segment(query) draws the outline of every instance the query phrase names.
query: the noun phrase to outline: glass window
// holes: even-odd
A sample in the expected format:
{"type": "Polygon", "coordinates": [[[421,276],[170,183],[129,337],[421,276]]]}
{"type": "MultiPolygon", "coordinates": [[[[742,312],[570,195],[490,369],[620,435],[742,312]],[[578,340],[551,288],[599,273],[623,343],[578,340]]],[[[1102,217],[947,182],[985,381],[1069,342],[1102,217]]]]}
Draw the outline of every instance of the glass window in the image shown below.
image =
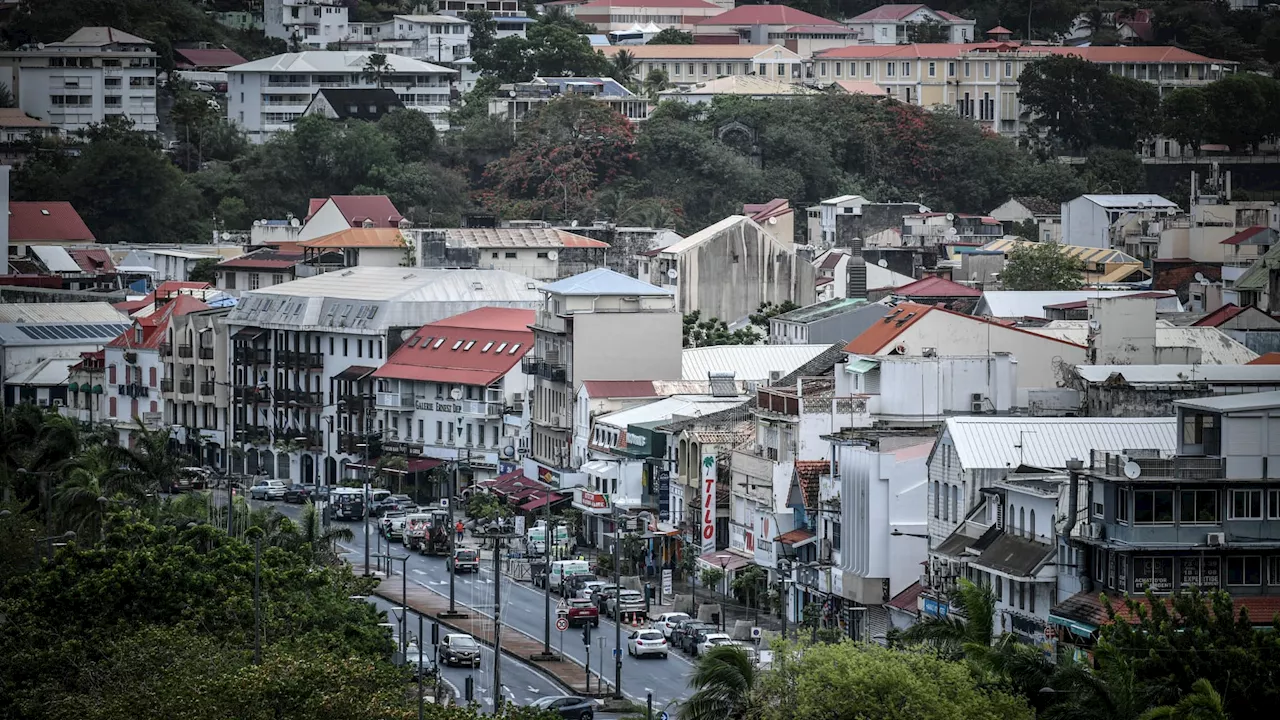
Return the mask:
{"type": "Polygon", "coordinates": [[[827,74],[827,67],[826,62],[819,62],[819,76],[824,78],[827,74]]]}
{"type": "Polygon", "coordinates": [[[864,73],[867,78],[871,78],[873,76],[872,67],[872,63],[868,62],[864,64],[864,73]]]}
{"type": "Polygon", "coordinates": [[[1230,520],[1253,520],[1262,519],[1262,490],[1230,490],[1230,520]]]}
{"type": "Polygon", "coordinates": [[[947,73],[948,77],[955,77],[956,73],[956,66],[955,62],[948,62],[947,67],[948,65],[947,73]]]}
{"type": "Polygon", "coordinates": [[[936,74],[936,62],[928,62],[928,76],[933,78],[936,74]]]}
{"type": "Polygon", "coordinates": [[[990,78],[990,62],[983,62],[983,78],[990,78]]]}
{"type": "Polygon", "coordinates": [[[1267,558],[1267,584],[1273,586],[1280,585],[1280,556],[1272,556],[1267,558]]]}
{"type": "Polygon", "coordinates": [[[1127,524],[1129,520],[1129,501],[1130,491],[1126,488],[1119,488],[1116,492],[1116,510],[1115,515],[1117,523],[1127,524]]]}
{"type": "Polygon", "coordinates": [[[843,63],[837,62],[834,65],[834,75],[839,78],[842,74],[843,63]]]}
{"type": "Polygon", "coordinates": [[[1171,592],[1173,588],[1173,557],[1135,557],[1134,561],[1135,591],[1143,591],[1149,586],[1153,592],[1171,592]]]}
{"type": "Polygon", "coordinates": [[[895,65],[892,61],[886,64],[886,75],[889,77],[894,77],[895,73],[895,65]]]}
{"type": "Polygon", "coordinates": [[[1134,492],[1134,524],[1160,524],[1173,522],[1173,490],[1139,490],[1134,492]]]}
{"type": "Polygon", "coordinates": [[[1004,62],[1004,75],[1007,79],[1012,77],[1013,67],[1012,62],[1004,62]]]}
{"type": "Polygon", "coordinates": [[[1219,517],[1217,505],[1217,490],[1184,490],[1179,493],[1179,521],[1184,524],[1215,524],[1219,522],[1219,517]]]}
{"type": "Polygon", "coordinates": [[[911,73],[911,66],[910,62],[902,62],[902,77],[909,77],[911,73]]]}
{"type": "Polygon", "coordinates": [[[1261,558],[1257,556],[1248,556],[1244,557],[1227,557],[1227,584],[1241,586],[1256,586],[1261,585],[1261,558]]]}
{"type": "Polygon", "coordinates": [[[1280,490],[1268,490],[1268,517],[1271,519],[1280,519],[1280,490]]]}

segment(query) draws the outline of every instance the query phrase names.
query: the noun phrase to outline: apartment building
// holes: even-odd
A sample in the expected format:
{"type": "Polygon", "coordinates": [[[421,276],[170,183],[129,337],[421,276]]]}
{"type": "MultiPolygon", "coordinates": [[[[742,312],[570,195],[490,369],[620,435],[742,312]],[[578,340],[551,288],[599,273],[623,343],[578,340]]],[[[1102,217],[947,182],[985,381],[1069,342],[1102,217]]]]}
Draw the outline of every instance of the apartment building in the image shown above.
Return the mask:
{"type": "Polygon", "coordinates": [[[217,468],[227,468],[227,430],[230,425],[230,399],[231,395],[229,341],[226,322],[231,307],[194,311],[171,318],[165,339],[159,347],[161,361],[165,363],[164,376],[161,381],[161,393],[164,403],[164,421],[173,428],[174,438],[189,456],[198,459],[199,464],[217,468]]]}
{"type": "Polygon", "coordinates": [[[943,106],[954,108],[959,115],[979,121],[985,127],[1005,135],[1017,135],[1024,131],[1029,115],[1018,99],[1018,76],[1028,63],[1047,55],[1073,55],[1104,66],[1109,72],[1155,85],[1162,94],[1183,87],[1203,86],[1235,71],[1237,64],[1209,58],[1177,48],[1136,46],[1107,47],[1021,46],[1007,41],[963,44],[857,45],[824,51],[813,56],[809,80],[823,85],[845,80],[872,82],[884,88],[890,97],[926,107],[943,106]]]}
{"type": "Polygon", "coordinates": [[[372,374],[423,325],[484,306],[533,309],[541,304],[534,280],[500,271],[361,266],[322,274],[245,293],[227,320],[232,342],[232,440],[242,448],[246,472],[262,472],[272,477],[316,482],[321,476],[331,483],[347,475],[346,466],[365,457],[371,436],[381,436],[383,428],[375,410],[372,374]]]}
{"type": "Polygon", "coordinates": [[[450,104],[450,85],[457,75],[455,70],[405,57],[388,55],[386,68],[376,80],[366,69],[372,52],[313,50],[277,55],[228,68],[227,118],[246,132],[252,142],[261,143],[273,133],[292,128],[293,122],[303,115],[320,88],[365,88],[384,87],[394,90],[405,107],[427,113],[439,130],[448,130],[447,114],[450,104]]]}
{"type": "MultiPolygon", "coordinates": [[[[963,18],[944,11],[936,11],[923,4],[885,4],[845,20],[845,24],[858,33],[859,42],[883,45],[898,45],[908,43],[915,39],[912,32],[926,25],[935,25],[946,37],[946,43],[970,43],[976,40],[974,20],[963,18]]],[[[1004,28],[997,28],[987,32],[989,36],[1004,28]]]]}
{"type": "Polygon", "coordinates": [[[323,49],[329,44],[343,40],[349,33],[348,18],[348,5],[342,0],[263,0],[264,30],[267,37],[277,38],[307,48],[323,49]]]}
{"type": "Polygon", "coordinates": [[[0,52],[0,81],[10,88],[18,107],[29,116],[42,119],[61,132],[81,130],[114,117],[129,119],[138,131],[153,132],[157,130],[156,90],[157,56],[150,41],[109,27],[83,27],[61,42],[25,46],[0,52]]]}
{"type": "Polygon", "coordinates": [[[359,45],[360,48],[438,63],[447,63],[470,56],[470,23],[456,16],[439,14],[435,15],[395,15],[391,19],[377,23],[351,23],[349,35],[342,43],[344,47],[359,45]]]}
{"type": "Polygon", "coordinates": [[[593,0],[584,3],[564,4],[565,9],[577,19],[593,26],[600,33],[630,30],[636,26],[646,27],[651,25],[659,29],[671,28],[689,32],[694,31],[698,22],[725,12],[723,8],[705,0],[593,0]]]}
{"type": "Polygon", "coordinates": [[[663,70],[671,83],[678,86],[704,82],[729,75],[754,75],[795,83],[802,83],[804,61],[800,55],[780,45],[745,45],[694,44],[690,45],[658,45],[612,46],[601,49],[609,58],[622,50],[632,53],[637,67],[637,80],[642,79],[654,70],[663,70]]]}
{"type": "Polygon", "coordinates": [[[543,286],[542,297],[533,326],[535,352],[524,360],[526,373],[533,376],[531,453],[533,461],[545,467],[554,484],[559,482],[561,473],[578,471],[570,465],[577,391],[585,380],[680,379],[681,373],[682,317],[677,309],[673,293],[603,267],[543,286]]]}
{"type": "Polygon", "coordinates": [[[504,84],[489,102],[489,115],[510,123],[514,127],[531,112],[562,96],[570,95],[589,98],[605,104],[633,122],[639,122],[647,119],[651,102],[646,98],[635,94],[612,78],[602,77],[535,77],[529,82],[504,84]]]}
{"type": "Polygon", "coordinates": [[[524,12],[524,4],[518,0],[442,0],[438,5],[440,13],[447,15],[460,16],[469,10],[478,9],[486,10],[497,19],[518,17],[528,19],[524,12]]]}
{"type": "Polygon", "coordinates": [[[609,243],[565,230],[531,223],[524,227],[498,228],[448,228],[405,231],[421,253],[419,263],[428,267],[436,258],[429,252],[431,241],[442,241],[446,249],[459,249],[475,253],[475,266],[483,268],[503,270],[543,281],[552,281],[574,275],[606,265],[609,243]]]}
{"type": "Polygon", "coordinates": [[[528,448],[528,428],[524,412],[529,383],[522,360],[533,349],[533,332],[528,328],[535,318],[531,309],[485,307],[421,326],[372,376],[376,385],[375,405],[385,418],[384,448],[390,443],[410,454],[450,461],[462,461],[472,480],[496,479],[501,463],[514,463],[519,452],[528,448]]]}

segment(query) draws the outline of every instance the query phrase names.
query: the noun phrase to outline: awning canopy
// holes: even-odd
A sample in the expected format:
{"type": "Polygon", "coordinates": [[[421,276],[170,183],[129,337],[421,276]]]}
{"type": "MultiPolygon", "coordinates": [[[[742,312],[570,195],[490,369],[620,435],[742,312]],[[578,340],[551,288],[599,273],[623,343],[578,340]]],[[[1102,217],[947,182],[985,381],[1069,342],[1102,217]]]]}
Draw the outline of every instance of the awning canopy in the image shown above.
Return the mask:
{"type": "Polygon", "coordinates": [[[103,386],[99,384],[93,385],[92,392],[95,394],[103,394],[103,386]]]}
{"type": "Polygon", "coordinates": [[[863,374],[875,369],[879,366],[879,362],[863,358],[857,360],[846,365],[846,372],[853,373],[863,374]]]}
{"type": "Polygon", "coordinates": [[[580,469],[583,472],[594,476],[609,479],[613,479],[617,477],[617,464],[615,463],[603,460],[592,460],[582,465],[580,469]]]}
{"type": "Polygon", "coordinates": [[[246,341],[254,340],[266,333],[266,329],[250,327],[243,327],[231,336],[231,340],[246,341]]]}
{"type": "Polygon", "coordinates": [[[539,509],[543,507],[549,503],[553,504],[568,499],[567,495],[560,493],[537,493],[537,496],[520,506],[519,509],[526,512],[539,509]]]}
{"type": "Polygon", "coordinates": [[[80,390],[78,382],[71,382],[68,386],[68,390],[72,392],[76,392],[80,390]]]}
{"type": "Polygon", "coordinates": [[[813,533],[804,529],[795,529],[777,536],[776,540],[785,545],[789,545],[795,548],[801,547],[816,541],[818,537],[813,533]]]}
{"type": "Polygon", "coordinates": [[[407,471],[410,473],[426,472],[442,465],[444,461],[439,459],[431,458],[414,458],[409,461],[407,465],[407,471]]]}
{"type": "Polygon", "coordinates": [[[734,572],[753,563],[749,560],[735,553],[731,553],[726,550],[703,554],[699,557],[699,561],[709,568],[722,569],[722,568],[728,572],[734,572]]]}
{"type": "Polygon", "coordinates": [[[376,371],[377,368],[369,366],[353,365],[338,373],[336,379],[347,381],[358,381],[363,379],[376,371]]]}

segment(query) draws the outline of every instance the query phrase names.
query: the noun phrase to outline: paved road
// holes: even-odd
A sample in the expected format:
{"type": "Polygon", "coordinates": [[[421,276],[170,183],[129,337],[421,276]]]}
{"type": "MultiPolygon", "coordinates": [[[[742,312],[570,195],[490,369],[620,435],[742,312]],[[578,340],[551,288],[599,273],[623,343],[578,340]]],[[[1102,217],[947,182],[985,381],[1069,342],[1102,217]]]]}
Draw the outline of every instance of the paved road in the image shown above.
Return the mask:
{"type": "MultiPolygon", "coordinates": [[[[653,694],[655,716],[666,708],[674,717],[676,704],[688,696],[688,680],[694,667],[683,654],[674,651],[667,659],[655,658],[633,659],[626,655],[627,628],[623,627],[621,649],[623,694],[643,705],[649,692],[653,694]]],[[[503,611],[503,627],[523,632],[537,639],[544,638],[544,597],[542,591],[504,577],[502,589],[503,611]]],[[[492,616],[494,586],[491,567],[482,567],[479,574],[460,574],[456,583],[455,598],[457,602],[492,616]]],[[[409,553],[408,582],[447,596],[449,591],[449,578],[443,558],[409,553]]],[[[590,659],[593,674],[599,671],[603,658],[605,678],[612,684],[613,677],[614,625],[606,618],[601,618],[600,628],[593,629],[590,659]]],[[[581,663],[587,660],[580,629],[572,629],[561,634],[552,627],[552,648],[581,663]]],[[[344,523],[335,521],[335,525],[343,525],[351,529],[354,536],[350,543],[343,543],[352,551],[348,557],[357,571],[362,571],[364,548],[363,523],[344,523]]],[[[271,502],[281,513],[296,517],[300,506],[271,502]]],[[[378,539],[371,524],[370,541],[372,552],[377,552],[378,539]]],[[[406,550],[398,543],[392,543],[392,554],[402,554],[406,550]]],[[[556,597],[552,596],[552,610],[554,619],[556,597]]],[[[396,563],[395,571],[398,576],[400,563],[396,563]]],[[[508,672],[504,663],[504,679],[508,672]]]]}

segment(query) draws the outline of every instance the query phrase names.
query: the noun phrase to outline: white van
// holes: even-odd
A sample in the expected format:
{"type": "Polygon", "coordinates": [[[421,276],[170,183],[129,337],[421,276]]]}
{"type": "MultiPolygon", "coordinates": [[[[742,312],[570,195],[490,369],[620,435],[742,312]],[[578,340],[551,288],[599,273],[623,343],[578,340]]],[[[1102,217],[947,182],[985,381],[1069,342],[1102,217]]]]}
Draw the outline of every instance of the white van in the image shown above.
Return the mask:
{"type": "Polygon", "coordinates": [[[549,576],[550,587],[554,591],[559,592],[566,578],[581,574],[590,574],[590,568],[588,562],[584,560],[560,560],[550,563],[549,576]]]}
{"type": "MultiPolygon", "coordinates": [[[[530,554],[541,556],[546,553],[545,541],[547,533],[544,521],[540,520],[526,532],[526,539],[530,554]]],[[[553,532],[554,542],[553,547],[560,546],[567,546],[570,538],[569,529],[566,524],[558,524],[553,532]]]]}

